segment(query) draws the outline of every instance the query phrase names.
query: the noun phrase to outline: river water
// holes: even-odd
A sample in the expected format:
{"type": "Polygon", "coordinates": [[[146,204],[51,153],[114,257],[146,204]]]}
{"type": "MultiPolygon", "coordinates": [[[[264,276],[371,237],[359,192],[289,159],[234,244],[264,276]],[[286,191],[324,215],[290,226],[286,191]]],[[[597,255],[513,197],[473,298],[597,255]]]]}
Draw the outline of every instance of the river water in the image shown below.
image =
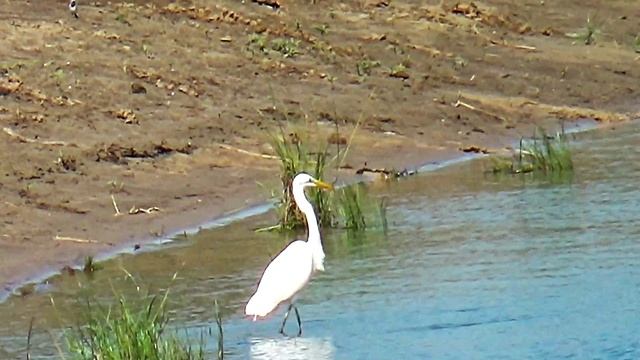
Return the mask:
{"type": "MultiPolygon", "coordinates": [[[[251,230],[269,221],[269,215],[254,217],[174,242],[159,251],[121,256],[104,264],[104,268],[90,277],[83,274],[59,276],[35,288],[34,294],[15,296],[0,305],[0,359],[24,359],[29,320],[35,318],[31,352],[34,359],[60,358],[55,344],[64,349],[60,323],[73,324],[74,315],[82,311],[77,300],[88,294],[108,304],[115,289],[134,299],[138,293],[125,271],[133,275],[140,286],[154,291],[170,287],[170,313],[178,331],[198,337],[203,329],[215,328],[213,300],[217,299],[222,307],[226,359],[546,359],[640,359],[640,161],[640,126],[636,123],[582,134],[573,142],[575,173],[549,178],[526,176],[495,176],[485,174],[486,162],[476,160],[464,162],[387,185],[372,186],[372,193],[388,198],[388,232],[372,231],[355,237],[338,230],[324,233],[327,272],[318,274],[298,298],[304,331],[302,338],[286,338],[277,332],[284,308],[264,321],[252,322],[242,317],[242,309],[265,265],[292,238],[272,233],[256,233],[251,230]]],[[[210,337],[210,351],[216,350],[216,338],[210,337]]],[[[297,331],[291,317],[288,331],[297,331]]]]}

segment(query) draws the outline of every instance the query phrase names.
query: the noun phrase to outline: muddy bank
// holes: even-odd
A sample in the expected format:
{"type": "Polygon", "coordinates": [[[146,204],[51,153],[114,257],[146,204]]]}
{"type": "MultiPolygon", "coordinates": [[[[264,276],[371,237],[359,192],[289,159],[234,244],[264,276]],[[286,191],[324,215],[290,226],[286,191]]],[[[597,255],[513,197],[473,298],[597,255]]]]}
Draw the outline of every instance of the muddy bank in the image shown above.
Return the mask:
{"type": "MultiPolygon", "coordinates": [[[[455,156],[471,146],[496,152],[537,125],[556,126],[558,119],[594,118],[602,122],[623,121],[636,115],[640,78],[637,7],[626,1],[588,4],[594,16],[587,22],[584,1],[524,2],[485,1],[471,2],[344,1],[340,2],[250,1],[138,2],[134,4],[101,2],[80,5],[77,20],[61,2],[28,2],[18,8],[10,2],[0,2],[0,113],[0,220],[0,282],[5,290],[44,268],[58,269],[116,245],[161,236],[174,228],[192,226],[227,212],[265,199],[269,193],[257,185],[277,186],[277,162],[270,158],[267,134],[284,127],[286,132],[309,131],[321,138],[332,136],[337,127],[343,137],[357,128],[348,166],[403,167],[455,156]],[[114,200],[122,215],[115,216],[114,200]]],[[[339,177],[354,173],[353,169],[342,169],[339,177]]]]}

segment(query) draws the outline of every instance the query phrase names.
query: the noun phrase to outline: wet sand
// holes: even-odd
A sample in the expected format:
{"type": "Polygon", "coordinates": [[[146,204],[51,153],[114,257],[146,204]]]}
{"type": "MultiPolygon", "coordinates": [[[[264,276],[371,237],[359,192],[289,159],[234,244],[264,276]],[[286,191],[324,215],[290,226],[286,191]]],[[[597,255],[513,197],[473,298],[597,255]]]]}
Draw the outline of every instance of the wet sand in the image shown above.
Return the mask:
{"type": "Polygon", "coordinates": [[[232,210],[263,201],[278,184],[278,165],[268,144],[270,132],[311,132],[322,140],[338,131],[346,139],[356,129],[347,166],[331,176],[348,177],[360,166],[402,168],[455,157],[469,147],[496,153],[522,135],[530,135],[534,126],[556,127],[559,119],[576,122],[590,117],[606,124],[637,117],[640,83],[640,56],[637,42],[639,9],[631,2],[538,1],[520,2],[484,1],[471,3],[390,1],[272,1],[118,2],[81,3],[76,20],[62,2],[0,2],[0,176],[0,283],[5,291],[43,271],[81,263],[83,258],[127,243],[129,247],[180,228],[194,226],[232,210]],[[594,38],[582,36],[588,25],[585,8],[590,9],[594,38]],[[122,214],[115,217],[113,198],[122,214]]]}

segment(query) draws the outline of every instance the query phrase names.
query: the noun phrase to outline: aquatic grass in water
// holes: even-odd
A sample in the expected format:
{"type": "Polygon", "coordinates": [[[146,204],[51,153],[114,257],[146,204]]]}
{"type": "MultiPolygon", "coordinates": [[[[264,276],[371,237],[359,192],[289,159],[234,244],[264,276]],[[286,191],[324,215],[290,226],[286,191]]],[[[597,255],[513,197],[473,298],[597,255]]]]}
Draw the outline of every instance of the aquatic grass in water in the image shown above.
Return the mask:
{"type": "Polygon", "coordinates": [[[548,174],[563,172],[569,172],[573,170],[573,164],[571,152],[567,142],[567,137],[563,129],[554,136],[548,135],[544,129],[538,129],[531,138],[521,138],[519,148],[511,160],[499,157],[491,159],[493,163],[492,168],[493,173],[507,173],[518,174],[534,172],[548,174]]]}
{"type": "Polygon", "coordinates": [[[538,129],[532,139],[521,139],[518,160],[518,169],[531,169],[531,171],[542,171],[546,173],[564,171],[569,171],[573,169],[573,164],[570,150],[567,144],[567,139],[564,130],[554,136],[549,136],[544,129],[538,129]]]}
{"type": "MultiPolygon", "coordinates": [[[[140,304],[131,302],[123,295],[114,291],[117,301],[116,305],[106,308],[96,304],[94,300],[87,299],[85,313],[82,319],[85,325],[79,325],[66,333],[66,340],[71,359],[84,360],[128,360],[135,359],[184,360],[205,359],[204,342],[204,336],[201,337],[197,346],[193,347],[185,339],[178,337],[176,333],[171,333],[168,329],[169,319],[167,315],[167,300],[170,290],[166,290],[162,296],[150,296],[138,290],[137,294],[142,298],[149,299],[140,304]]],[[[222,359],[222,325],[218,308],[216,303],[216,321],[218,325],[218,359],[222,359]]]]}
{"type": "Polygon", "coordinates": [[[359,183],[339,189],[335,198],[335,206],[338,212],[339,226],[343,227],[349,230],[362,230],[373,227],[386,229],[386,204],[384,199],[377,201],[368,195],[366,185],[359,183]]]}
{"type": "Polygon", "coordinates": [[[362,205],[362,197],[359,184],[340,189],[340,198],[343,200],[339,202],[339,211],[344,221],[345,228],[357,230],[366,228],[366,221],[362,205]]]}

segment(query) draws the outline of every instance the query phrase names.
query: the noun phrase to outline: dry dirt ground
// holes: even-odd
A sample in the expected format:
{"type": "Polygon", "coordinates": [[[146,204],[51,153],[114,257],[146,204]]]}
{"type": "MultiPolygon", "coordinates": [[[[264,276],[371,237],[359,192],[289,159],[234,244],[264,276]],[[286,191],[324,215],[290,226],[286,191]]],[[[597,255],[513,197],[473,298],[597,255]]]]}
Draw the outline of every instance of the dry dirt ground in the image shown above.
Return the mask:
{"type": "MultiPolygon", "coordinates": [[[[530,132],[535,125],[552,126],[560,120],[596,119],[602,122],[621,121],[637,116],[640,84],[640,9],[635,1],[539,0],[512,1],[488,0],[475,2],[376,0],[342,1],[312,0],[246,1],[79,1],[78,19],[69,12],[66,1],[28,1],[0,0],[0,259],[0,283],[5,292],[37,273],[79,263],[85,256],[151,238],[184,226],[189,226],[268,197],[256,182],[276,187],[278,163],[269,157],[268,134],[279,131],[307,131],[322,139],[339,130],[345,137],[357,128],[347,165],[401,168],[457,155],[465,148],[495,150],[530,132]],[[128,214],[129,210],[159,208],[157,212],[128,214]],[[112,195],[123,215],[115,216],[112,195]]],[[[351,175],[354,170],[344,169],[339,176],[351,175]]]]}

